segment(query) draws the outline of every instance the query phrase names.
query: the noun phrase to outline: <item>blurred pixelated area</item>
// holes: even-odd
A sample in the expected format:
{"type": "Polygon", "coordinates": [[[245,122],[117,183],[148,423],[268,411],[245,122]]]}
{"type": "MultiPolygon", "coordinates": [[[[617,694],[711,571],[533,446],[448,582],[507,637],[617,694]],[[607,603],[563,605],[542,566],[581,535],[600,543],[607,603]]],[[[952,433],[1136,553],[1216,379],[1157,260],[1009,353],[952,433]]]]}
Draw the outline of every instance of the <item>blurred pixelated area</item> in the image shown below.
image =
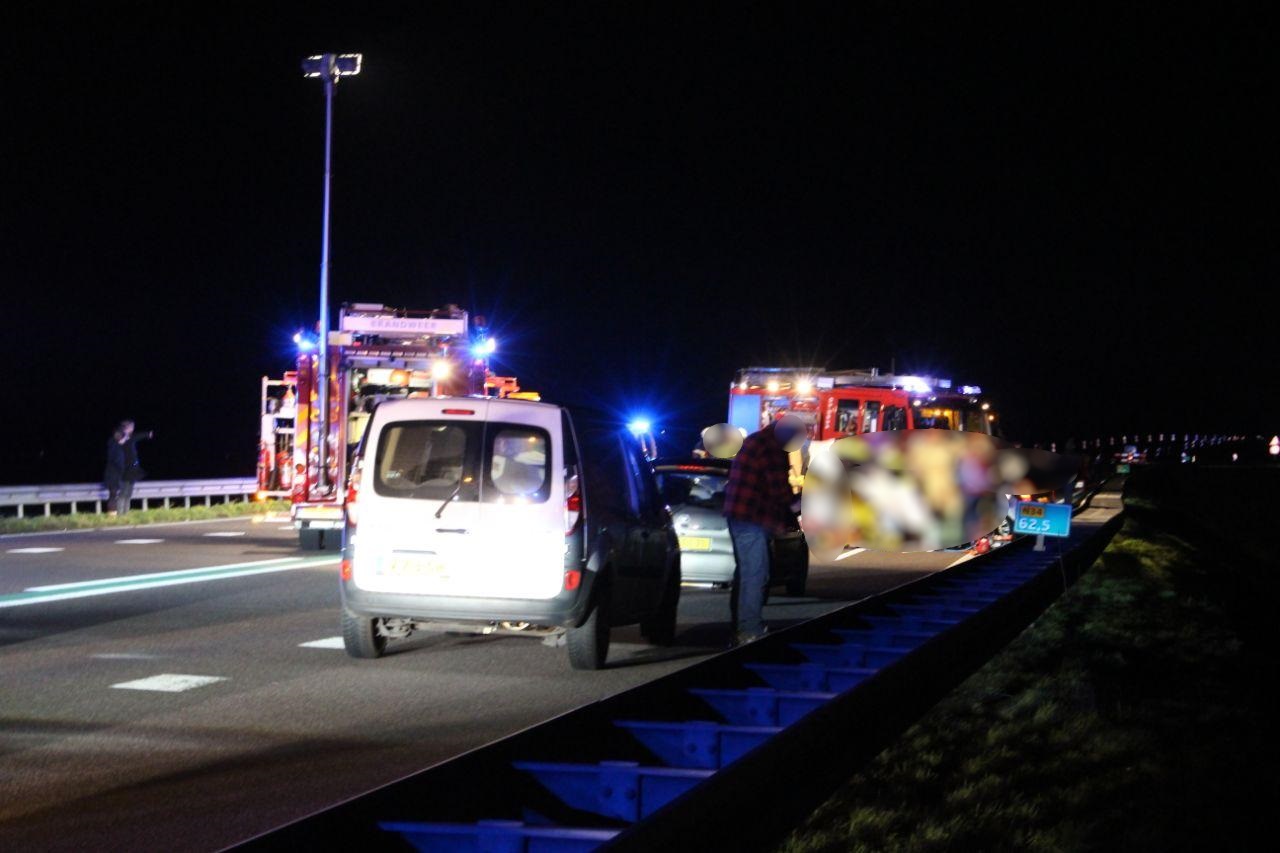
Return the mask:
{"type": "Polygon", "coordinates": [[[801,523],[811,548],[817,557],[828,560],[850,547],[903,552],[936,550],[961,546],[992,533],[1003,523],[1009,511],[1009,496],[1058,495],[1074,481],[1077,461],[1049,451],[1017,449],[986,434],[934,429],[888,431],[811,444],[802,495],[801,523]]]}

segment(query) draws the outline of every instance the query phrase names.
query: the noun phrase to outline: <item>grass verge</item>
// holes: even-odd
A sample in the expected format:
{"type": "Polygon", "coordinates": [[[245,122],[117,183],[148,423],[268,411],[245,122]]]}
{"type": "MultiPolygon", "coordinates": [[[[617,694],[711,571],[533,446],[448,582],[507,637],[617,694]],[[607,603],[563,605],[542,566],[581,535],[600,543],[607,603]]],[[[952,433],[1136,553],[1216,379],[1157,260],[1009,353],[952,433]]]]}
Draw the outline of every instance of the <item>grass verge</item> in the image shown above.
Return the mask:
{"type": "Polygon", "coordinates": [[[123,516],[111,516],[106,514],[84,513],[0,519],[0,534],[7,534],[140,525],[157,523],[228,518],[289,511],[289,503],[285,501],[233,502],[202,506],[163,508],[132,511],[123,516]]]}
{"type": "Polygon", "coordinates": [[[781,845],[784,851],[1085,850],[1244,850],[1263,846],[1254,831],[1266,825],[1280,789],[1273,770],[1277,756],[1264,692],[1268,657],[1246,647],[1228,609],[1220,558],[1197,547],[1155,516],[1131,517],[1090,571],[1017,640],[953,692],[832,797],[781,845]]]}

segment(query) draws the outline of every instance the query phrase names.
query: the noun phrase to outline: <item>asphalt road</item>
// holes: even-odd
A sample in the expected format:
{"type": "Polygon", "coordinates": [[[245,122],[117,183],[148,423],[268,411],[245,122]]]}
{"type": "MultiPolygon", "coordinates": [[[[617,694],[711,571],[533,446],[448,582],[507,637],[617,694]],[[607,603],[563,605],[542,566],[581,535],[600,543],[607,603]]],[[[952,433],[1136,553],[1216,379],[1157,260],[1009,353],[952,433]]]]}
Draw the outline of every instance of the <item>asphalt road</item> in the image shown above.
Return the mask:
{"type": "MultiPolygon", "coordinates": [[[[609,670],[574,672],[561,649],[527,637],[418,634],[375,662],[349,659],[340,647],[335,558],[298,552],[289,526],[246,519],[0,538],[0,850],[215,850],[591,701],[688,665],[722,649],[729,636],[727,595],[719,590],[685,589],[682,597],[676,646],[659,650],[643,643],[634,628],[615,630],[609,670]]],[[[890,555],[862,553],[811,569],[811,594],[803,599],[773,598],[765,612],[775,626],[802,620],[954,563],[955,554],[890,555]]]]}

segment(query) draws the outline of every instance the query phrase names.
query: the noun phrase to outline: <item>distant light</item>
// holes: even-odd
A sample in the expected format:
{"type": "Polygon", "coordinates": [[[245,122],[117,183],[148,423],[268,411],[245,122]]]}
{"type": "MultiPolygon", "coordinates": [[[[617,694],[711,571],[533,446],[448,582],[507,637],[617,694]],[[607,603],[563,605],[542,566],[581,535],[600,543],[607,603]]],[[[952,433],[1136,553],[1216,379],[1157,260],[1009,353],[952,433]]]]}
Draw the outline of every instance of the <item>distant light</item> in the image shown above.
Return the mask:
{"type": "Polygon", "coordinates": [[[988,411],[990,408],[990,404],[985,402],[981,404],[981,409],[984,411],[988,411]]]}
{"type": "Polygon", "coordinates": [[[302,63],[305,78],[314,78],[324,76],[326,72],[325,64],[327,56],[333,59],[332,73],[339,77],[359,75],[362,64],[362,54],[352,53],[335,55],[329,54],[315,55],[305,58],[302,63]]]}
{"type": "Polygon", "coordinates": [[[304,336],[300,331],[293,336],[294,342],[300,352],[308,352],[314,350],[317,343],[313,340],[304,336]]]}
{"type": "Polygon", "coordinates": [[[432,362],[431,369],[432,378],[436,380],[446,379],[451,375],[452,366],[448,361],[440,360],[432,362]]]}
{"type": "Polygon", "coordinates": [[[770,379],[766,384],[766,390],[771,393],[777,393],[780,388],[780,384],[778,380],[770,379]]]}
{"type": "Polygon", "coordinates": [[[807,395],[813,391],[813,381],[807,378],[802,378],[797,381],[796,385],[796,389],[798,393],[807,395]]]}
{"type": "Polygon", "coordinates": [[[634,435],[648,434],[651,430],[651,422],[646,419],[636,419],[629,422],[627,426],[628,430],[634,435]]]}
{"type": "Polygon", "coordinates": [[[920,399],[916,399],[914,400],[913,401],[913,405],[918,407],[921,406],[923,401],[920,399]]]}

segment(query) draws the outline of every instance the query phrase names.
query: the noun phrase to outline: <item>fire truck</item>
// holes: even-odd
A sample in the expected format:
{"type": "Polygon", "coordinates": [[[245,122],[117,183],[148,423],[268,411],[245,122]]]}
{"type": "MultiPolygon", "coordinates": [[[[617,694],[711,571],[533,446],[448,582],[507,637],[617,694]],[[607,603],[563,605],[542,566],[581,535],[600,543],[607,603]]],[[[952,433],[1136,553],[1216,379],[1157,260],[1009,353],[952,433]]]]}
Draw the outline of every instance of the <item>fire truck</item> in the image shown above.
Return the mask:
{"type": "Polygon", "coordinates": [[[886,430],[934,428],[980,432],[991,435],[997,434],[997,415],[982,397],[982,388],[972,385],[955,385],[948,379],[926,376],[885,374],[876,369],[825,370],[813,367],[750,367],[739,370],[730,388],[728,422],[746,433],[754,432],[786,413],[797,416],[808,424],[812,441],[831,441],[846,436],[886,430]]]}
{"type": "Polygon", "coordinates": [[[537,399],[536,393],[521,391],[515,377],[494,376],[489,369],[489,358],[496,346],[481,316],[471,317],[456,305],[425,311],[388,307],[381,304],[354,303],[341,306],[337,329],[328,335],[328,428],[324,436],[314,343],[297,335],[300,351],[295,373],[296,399],[290,491],[292,520],[304,549],[338,548],[344,519],[345,487],[351,459],[375,407],[384,400],[399,398],[478,395],[537,399]]]}
{"type": "Polygon", "coordinates": [[[259,445],[257,469],[258,499],[289,498],[292,493],[292,479],[294,468],[294,443],[297,391],[297,371],[287,371],[281,379],[261,378],[259,445]]]}

